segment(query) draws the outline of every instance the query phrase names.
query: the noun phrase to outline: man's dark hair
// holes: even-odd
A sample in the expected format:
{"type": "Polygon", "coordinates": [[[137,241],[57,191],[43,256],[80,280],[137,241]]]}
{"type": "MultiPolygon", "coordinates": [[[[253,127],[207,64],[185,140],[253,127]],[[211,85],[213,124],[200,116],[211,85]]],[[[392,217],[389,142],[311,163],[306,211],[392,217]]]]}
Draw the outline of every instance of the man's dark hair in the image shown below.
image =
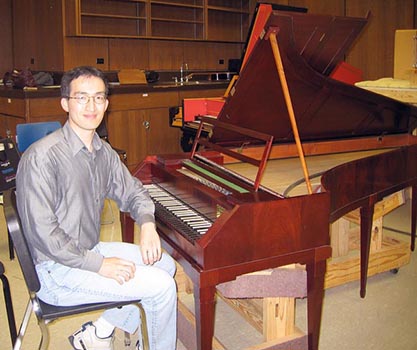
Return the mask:
{"type": "Polygon", "coordinates": [[[94,67],[88,66],[80,66],[66,72],[63,76],[61,80],[61,97],[66,98],[70,96],[70,85],[72,81],[80,77],[96,77],[102,79],[105,85],[105,93],[107,97],[109,88],[108,85],[108,81],[106,77],[102,71],[94,67]]]}

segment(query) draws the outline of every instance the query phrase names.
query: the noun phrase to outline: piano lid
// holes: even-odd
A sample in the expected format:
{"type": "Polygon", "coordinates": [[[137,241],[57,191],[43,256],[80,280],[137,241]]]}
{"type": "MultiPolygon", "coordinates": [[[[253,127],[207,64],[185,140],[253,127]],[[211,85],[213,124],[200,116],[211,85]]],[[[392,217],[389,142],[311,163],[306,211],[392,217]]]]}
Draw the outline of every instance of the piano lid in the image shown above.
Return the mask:
{"type": "Polygon", "coordinates": [[[341,17],[310,14],[306,16],[293,13],[307,13],[307,8],[265,3],[257,3],[246,43],[243,52],[242,61],[244,65],[253,48],[254,43],[258,38],[261,30],[272,11],[279,11],[282,13],[287,13],[292,16],[293,26],[294,43],[298,52],[307,62],[314,69],[324,75],[330,75],[333,71],[338,63],[343,60],[345,54],[367,23],[369,15],[365,18],[341,17]]]}
{"type": "MultiPolygon", "coordinates": [[[[311,31],[311,37],[316,37],[316,27],[324,28],[326,22],[331,33],[342,33],[340,39],[344,44],[352,38],[348,29],[351,22],[354,26],[365,19],[291,13],[274,11],[265,26],[265,33],[272,27],[278,30],[277,39],[300,136],[302,141],[341,139],[364,136],[409,133],[417,126],[417,108],[366,90],[334,80],[319,73],[309,65],[312,61],[319,62],[317,50],[310,54],[307,45],[302,56],[299,51],[300,44],[296,42],[296,35],[303,32],[305,38],[307,29],[311,31]]],[[[295,141],[271,45],[267,35],[257,42],[235,85],[218,116],[218,120],[274,136],[275,143],[291,143],[295,141]]],[[[248,140],[239,135],[214,128],[210,141],[218,143],[239,144],[248,140]]],[[[336,40],[326,40],[322,38],[321,45],[335,45],[336,40]]]]}
{"type": "Polygon", "coordinates": [[[254,14],[252,18],[247,37],[242,53],[241,62],[241,66],[238,72],[239,74],[241,68],[245,64],[247,59],[252,51],[254,45],[263,29],[266,22],[273,10],[288,11],[292,11],[305,13],[307,12],[307,8],[289,6],[287,5],[273,4],[266,2],[257,2],[254,10],[254,14]]]}
{"type": "Polygon", "coordinates": [[[369,15],[365,18],[347,17],[323,15],[311,14],[306,15],[300,14],[292,14],[292,25],[291,32],[294,39],[293,43],[297,51],[313,69],[324,75],[330,75],[338,63],[344,60],[344,56],[363,29],[367,23],[369,15]]]}

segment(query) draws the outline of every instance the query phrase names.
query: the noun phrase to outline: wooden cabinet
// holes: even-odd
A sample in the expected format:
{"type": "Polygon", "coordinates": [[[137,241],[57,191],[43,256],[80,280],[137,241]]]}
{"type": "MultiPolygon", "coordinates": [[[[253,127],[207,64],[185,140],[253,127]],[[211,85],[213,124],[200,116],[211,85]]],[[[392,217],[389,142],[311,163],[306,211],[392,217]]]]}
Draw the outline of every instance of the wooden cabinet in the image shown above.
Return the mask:
{"type": "Polygon", "coordinates": [[[148,38],[192,40],[207,40],[237,42],[245,42],[250,20],[250,0],[113,0],[104,1],[96,0],[66,0],[66,36],[132,37],[137,38],[148,38]]]}
{"type": "Polygon", "coordinates": [[[180,132],[178,129],[170,127],[168,108],[159,108],[153,109],[146,110],[144,117],[144,121],[142,125],[145,131],[147,144],[146,147],[149,155],[160,154],[176,153],[181,151],[180,142],[180,132]]]}
{"type": "Polygon", "coordinates": [[[180,130],[169,126],[168,106],[163,108],[157,108],[136,110],[112,111],[107,114],[107,126],[109,134],[109,140],[113,146],[126,150],[127,156],[127,164],[129,169],[133,170],[147,155],[180,152],[180,130]]]}
{"type": "Polygon", "coordinates": [[[179,94],[179,102],[181,106],[183,99],[194,98],[202,98],[219,97],[223,96],[226,90],[226,88],[218,88],[220,89],[200,90],[190,90],[180,91],[179,94]]]}
{"type": "Polygon", "coordinates": [[[178,91],[170,91],[168,92],[156,92],[113,95],[109,97],[109,108],[106,116],[107,126],[110,141],[113,146],[126,150],[127,154],[127,163],[130,170],[132,170],[148,155],[154,154],[173,153],[180,151],[180,130],[170,127],[169,122],[169,107],[174,106],[178,104],[178,91]]]}
{"type": "Polygon", "coordinates": [[[179,106],[184,98],[205,97],[217,97],[223,95],[226,87],[219,88],[196,90],[179,90],[175,89],[163,92],[116,94],[109,96],[109,107],[106,116],[107,127],[109,135],[109,141],[115,147],[126,150],[128,168],[132,171],[146,156],[151,155],[173,153],[181,152],[181,130],[178,128],[171,127],[169,119],[169,108],[175,106],[179,106]]]}
{"type": "MultiPolygon", "coordinates": [[[[111,88],[109,99],[109,106],[105,116],[106,120],[110,143],[117,148],[124,149],[127,154],[128,167],[131,171],[148,155],[172,153],[181,152],[181,129],[171,127],[169,117],[169,108],[180,105],[183,98],[222,96],[227,86],[217,86],[205,89],[181,88],[169,88],[163,91],[147,87],[131,85],[131,86],[111,88]]],[[[0,88],[0,136],[4,137],[8,135],[15,136],[17,123],[25,123],[57,120],[64,124],[67,119],[66,114],[61,107],[59,89],[41,89],[28,92],[19,90],[0,88]]]]}
{"type": "Polygon", "coordinates": [[[9,135],[14,137],[16,133],[16,124],[48,121],[60,121],[62,125],[67,118],[66,113],[62,110],[59,97],[31,98],[8,97],[0,96],[0,136],[4,137],[9,135]]]}
{"type": "Polygon", "coordinates": [[[11,116],[0,113],[0,137],[2,138],[10,136],[15,136],[16,125],[25,122],[23,118],[11,116]]]}

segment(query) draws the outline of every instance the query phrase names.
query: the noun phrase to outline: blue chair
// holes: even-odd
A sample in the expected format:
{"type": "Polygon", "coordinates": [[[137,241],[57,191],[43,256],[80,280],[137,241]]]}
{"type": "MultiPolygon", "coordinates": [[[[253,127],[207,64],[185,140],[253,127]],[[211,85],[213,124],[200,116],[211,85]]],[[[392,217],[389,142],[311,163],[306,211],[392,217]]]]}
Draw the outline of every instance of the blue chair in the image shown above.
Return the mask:
{"type": "Polygon", "coordinates": [[[53,132],[61,127],[61,123],[57,121],[53,121],[49,122],[42,122],[32,123],[18,124],[16,127],[16,141],[18,148],[20,152],[24,152],[32,143],[53,132]]]}

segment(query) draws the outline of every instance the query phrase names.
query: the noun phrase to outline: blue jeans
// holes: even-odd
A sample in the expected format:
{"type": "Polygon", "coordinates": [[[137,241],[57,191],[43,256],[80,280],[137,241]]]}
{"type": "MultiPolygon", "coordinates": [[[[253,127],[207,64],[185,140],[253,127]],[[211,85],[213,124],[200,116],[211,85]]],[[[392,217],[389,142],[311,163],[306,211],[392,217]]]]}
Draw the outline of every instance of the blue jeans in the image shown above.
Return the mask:
{"type": "MultiPolygon", "coordinates": [[[[106,257],[117,257],[132,261],[136,264],[136,272],[134,278],[121,285],[114,280],[89,271],[69,267],[50,261],[41,263],[36,266],[41,285],[41,289],[37,294],[39,298],[45,302],[53,305],[66,306],[88,303],[111,301],[141,299],[141,303],[145,312],[150,346],[150,350],[174,350],[176,346],[176,327],[177,297],[175,281],[173,277],[175,273],[175,263],[169,255],[163,254],[161,260],[151,266],[143,264],[139,247],[133,244],[117,242],[101,242],[93,249],[106,257]]],[[[112,309],[104,311],[103,316],[105,320],[114,326],[130,333],[134,333],[140,324],[140,313],[138,307],[132,304],[119,309],[112,309]]]]}

